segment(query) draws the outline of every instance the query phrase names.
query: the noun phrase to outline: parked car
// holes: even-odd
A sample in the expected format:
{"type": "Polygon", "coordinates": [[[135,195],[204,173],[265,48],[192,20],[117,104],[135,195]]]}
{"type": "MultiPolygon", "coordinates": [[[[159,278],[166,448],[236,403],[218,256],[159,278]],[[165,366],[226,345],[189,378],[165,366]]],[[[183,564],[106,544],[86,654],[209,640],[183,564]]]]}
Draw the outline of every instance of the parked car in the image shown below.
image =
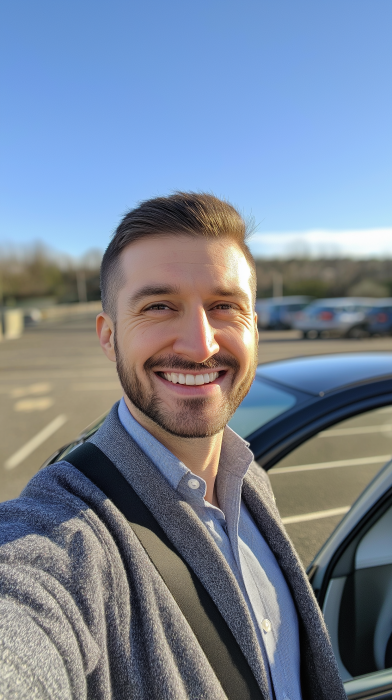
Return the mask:
{"type": "Polygon", "coordinates": [[[365,330],[368,335],[392,335],[392,298],[379,299],[372,308],[367,312],[364,322],[364,326],[365,330]]]}
{"type": "Polygon", "coordinates": [[[287,296],[285,297],[277,297],[266,299],[256,299],[256,310],[258,317],[258,327],[261,329],[291,329],[293,318],[295,314],[305,308],[311,302],[311,297],[305,296],[287,296]]]}
{"type": "Polygon", "coordinates": [[[366,313],[374,306],[375,300],[366,298],[347,298],[321,299],[312,302],[301,312],[296,314],[293,320],[293,327],[302,331],[304,338],[314,339],[320,337],[336,337],[340,336],[358,338],[366,336],[365,321],[366,313]]]}
{"type": "MultiPolygon", "coordinates": [[[[248,440],[259,464],[268,470],[278,506],[289,534],[307,568],[309,578],[324,614],[347,694],[350,699],[392,698],[392,460],[392,353],[349,353],[284,360],[259,366],[251,390],[230,421],[231,427],[248,440]]],[[[71,443],[59,450],[48,460],[47,464],[63,458],[75,447],[93,434],[102,422],[102,418],[71,443]]]]}

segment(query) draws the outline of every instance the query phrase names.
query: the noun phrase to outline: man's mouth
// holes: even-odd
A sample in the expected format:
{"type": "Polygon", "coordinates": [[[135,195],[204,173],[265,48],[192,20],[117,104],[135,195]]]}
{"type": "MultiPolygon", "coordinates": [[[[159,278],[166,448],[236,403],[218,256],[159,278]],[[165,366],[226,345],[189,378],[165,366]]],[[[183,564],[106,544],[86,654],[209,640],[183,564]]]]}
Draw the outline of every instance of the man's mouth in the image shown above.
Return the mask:
{"type": "Polygon", "coordinates": [[[191,386],[200,386],[206,384],[212,383],[214,381],[220,376],[221,372],[216,372],[194,374],[188,374],[172,372],[171,373],[163,372],[159,372],[160,376],[162,376],[165,380],[175,384],[181,384],[191,386]]]}

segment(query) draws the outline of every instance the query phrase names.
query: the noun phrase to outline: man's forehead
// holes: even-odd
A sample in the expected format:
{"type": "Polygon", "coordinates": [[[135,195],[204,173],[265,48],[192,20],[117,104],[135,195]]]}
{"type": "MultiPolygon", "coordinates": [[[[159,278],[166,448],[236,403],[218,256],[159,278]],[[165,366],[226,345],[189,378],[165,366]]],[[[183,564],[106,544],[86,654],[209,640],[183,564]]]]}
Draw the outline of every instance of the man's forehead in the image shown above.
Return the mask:
{"type": "Polygon", "coordinates": [[[217,240],[179,236],[171,236],[157,239],[143,239],[130,245],[123,251],[122,268],[126,279],[124,293],[133,304],[147,296],[180,295],[190,289],[203,288],[203,294],[212,295],[229,296],[234,294],[249,297],[251,271],[244,255],[235,242],[223,239],[217,240]]]}
{"type": "Polygon", "coordinates": [[[234,241],[226,239],[208,239],[201,237],[193,237],[180,235],[178,236],[166,236],[150,238],[144,238],[129,245],[123,252],[121,257],[122,268],[127,278],[131,279],[146,274],[150,275],[159,274],[181,274],[181,269],[187,274],[197,274],[212,275],[216,274],[236,277],[241,276],[244,280],[249,278],[250,272],[248,263],[243,253],[234,241]]]}

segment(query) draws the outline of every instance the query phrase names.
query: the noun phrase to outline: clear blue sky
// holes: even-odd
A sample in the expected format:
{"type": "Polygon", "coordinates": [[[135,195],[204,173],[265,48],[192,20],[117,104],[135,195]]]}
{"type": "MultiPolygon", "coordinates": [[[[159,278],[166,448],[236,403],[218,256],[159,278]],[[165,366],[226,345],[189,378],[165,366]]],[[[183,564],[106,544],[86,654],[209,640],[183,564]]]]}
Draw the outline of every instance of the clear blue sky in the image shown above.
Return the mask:
{"type": "Polygon", "coordinates": [[[253,215],[259,232],[368,229],[392,227],[392,78],[392,0],[164,0],[2,0],[0,9],[1,121],[0,177],[1,181],[0,242],[26,243],[36,238],[75,256],[92,247],[105,247],[122,214],[142,199],[176,190],[207,190],[229,199],[247,215],[253,215]]]}

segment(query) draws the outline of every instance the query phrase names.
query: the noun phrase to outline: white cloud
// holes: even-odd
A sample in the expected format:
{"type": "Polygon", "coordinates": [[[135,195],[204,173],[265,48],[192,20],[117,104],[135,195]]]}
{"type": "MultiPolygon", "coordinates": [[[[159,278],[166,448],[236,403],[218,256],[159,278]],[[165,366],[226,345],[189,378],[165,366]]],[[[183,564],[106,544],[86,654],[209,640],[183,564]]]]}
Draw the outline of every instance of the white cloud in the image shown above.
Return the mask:
{"type": "Polygon", "coordinates": [[[308,256],[314,258],[325,257],[373,258],[392,258],[392,228],[377,228],[373,229],[330,231],[326,230],[315,230],[291,232],[256,232],[249,240],[250,249],[255,257],[276,258],[287,258],[308,256]]]}

